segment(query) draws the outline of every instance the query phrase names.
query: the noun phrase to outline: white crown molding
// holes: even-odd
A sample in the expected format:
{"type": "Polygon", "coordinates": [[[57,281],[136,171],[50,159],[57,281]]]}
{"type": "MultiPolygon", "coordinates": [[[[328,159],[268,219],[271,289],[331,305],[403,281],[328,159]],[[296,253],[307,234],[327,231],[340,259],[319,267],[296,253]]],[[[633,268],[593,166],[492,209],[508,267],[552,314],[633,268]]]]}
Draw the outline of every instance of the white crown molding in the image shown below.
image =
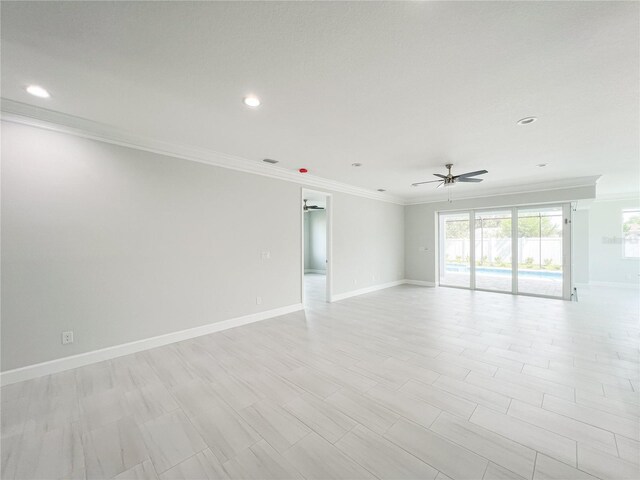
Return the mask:
{"type": "Polygon", "coordinates": [[[302,174],[280,167],[256,162],[240,157],[209,150],[173,144],[136,135],[90,120],[2,98],[1,103],[2,120],[36,127],[145,151],[234,170],[278,179],[325,190],[329,190],[396,204],[405,205],[404,199],[387,194],[373,191],[309,174],[302,174]]]}
{"type": "Polygon", "coordinates": [[[0,373],[0,385],[7,385],[64,371],[154,348],[240,326],[280,316],[299,311],[304,308],[302,304],[295,304],[287,306],[234,318],[214,323],[127,343],[44,362],[6,371],[0,373]]]}
{"type": "MultiPolygon", "coordinates": [[[[546,182],[515,186],[507,186],[484,191],[479,194],[474,195],[454,196],[453,201],[476,199],[490,197],[524,194],[551,191],[563,190],[572,188],[589,187],[595,187],[597,182],[601,177],[601,175],[593,176],[579,177],[555,180],[546,182]]],[[[437,199],[427,198],[416,200],[408,200],[404,205],[416,205],[447,202],[446,198],[437,199]]]]}
{"type": "MultiPolygon", "coordinates": [[[[103,124],[79,117],[2,98],[0,106],[3,121],[17,123],[59,132],[181,159],[292,182],[304,186],[339,192],[400,205],[415,205],[446,202],[446,198],[421,197],[416,199],[399,197],[362,188],[309,174],[302,176],[297,172],[273,165],[267,165],[236,156],[214,151],[170,143],[143,137],[103,124]]],[[[594,186],[601,176],[592,176],[555,180],[533,184],[508,186],[486,190],[478,194],[455,195],[454,201],[517,194],[521,194],[594,186]]],[[[598,196],[597,201],[603,201],[636,198],[631,194],[598,196]]]]}

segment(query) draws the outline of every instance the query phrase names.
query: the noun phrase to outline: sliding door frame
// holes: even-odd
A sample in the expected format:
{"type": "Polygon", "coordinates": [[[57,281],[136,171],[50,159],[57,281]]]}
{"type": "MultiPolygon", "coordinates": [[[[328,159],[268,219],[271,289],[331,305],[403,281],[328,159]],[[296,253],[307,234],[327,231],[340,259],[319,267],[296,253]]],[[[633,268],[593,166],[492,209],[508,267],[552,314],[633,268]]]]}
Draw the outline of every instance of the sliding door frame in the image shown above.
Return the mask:
{"type": "MultiPolygon", "coordinates": [[[[436,234],[436,238],[437,278],[436,285],[444,286],[450,288],[469,289],[472,284],[471,273],[470,274],[469,286],[451,285],[441,283],[441,279],[446,265],[444,258],[444,250],[442,246],[444,239],[445,232],[443,228],[443,223],[442,216],[451,214],[456,215],[467,213],[469,214],[469,223],[470,239],[472,234],[472,223],[471,219],[472,213],[468,210],[447,210],[449,211],[435,212],[437,225],[436,234]]],[[[474,260],[474,253],[470,243],[470,251],[469,255],[470,259],[470,270],[474,260]]]]}
{"type": "Polygon", "coordinates": [[[438,230],[437,236],[438,264],[437,268],[438,278],[438,285],[447,287],[490,292],[546,298],[570,300],[572,288],[572,252],[571,248],[572,242],[571,238],[572,232],[572,207],[570,202],[555,202],[547,204],[539,204],[497,207],[437,211],[436,215],[438,230]],[[551,207],[561,207],[562,214],[562,296],[556,296],[519,292],[518,287],[518,262],[519,254],[518,231],[518,210],[523,209],[548,208],[551,207]],[[475,220],[476,212],[491,212],[494,211],[511,211],[511,247],[512,286],[511,291],[476,288],[475,239],[475,220]],[[465,214],[469,215],[469,224],[470,276],[469,287],[441,284],[442,271],[445,267],[443,248],[444,233],[442,228],[443,224],[441,216],[452,214],[465,214]]]}

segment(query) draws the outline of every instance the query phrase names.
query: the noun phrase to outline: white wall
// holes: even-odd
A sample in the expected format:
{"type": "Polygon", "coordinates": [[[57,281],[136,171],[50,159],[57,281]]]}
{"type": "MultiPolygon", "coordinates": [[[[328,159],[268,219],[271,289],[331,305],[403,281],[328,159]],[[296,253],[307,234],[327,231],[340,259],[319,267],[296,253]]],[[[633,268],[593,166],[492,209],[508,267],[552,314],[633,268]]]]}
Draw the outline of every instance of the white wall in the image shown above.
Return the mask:
{"type": "MultiPolygon", "coordinates": [[[[28,126],[2,122],[2,371],[301,302],[301,237],[300,190],[302,185],[164,156],[28,126]],[[75,344],[61,346],[60,334],[67,329],[75,331],[75,344]],[[271,260],[261,260],[262,251],[271,251],[271,260]],[[262,296],[262,305],[256,305],[256,296],[262,296]]],[[[333,193],[334,295],[404,277],[403,207],[340,193],[333,193]]]]}
{"type": "Polygon", "coordinates": [[[559,203],[595,197],[595,186],[590,186],[517,194],[499,195],[488,197],[420,204],[407,206],[405,213],[405,270],[407,279],[421,281],[435,284],[437,280],[436,275],[436,251],[437,237],[436,216],[438,211],[451,211],[478,208],[487,208],[548,203],[559,203]]]}
{"type": "Polygon", "coordinates": [[[622,234],[622,209],[640,209],[640,199],[633,199],[610,201],[597,201],[592,204],[589,210],[588,222],[589,272],[589,284],[606,283],[637,285],[640,281],[640,260],[636,258],[623,258],[623,246],[621,242],[622,234]]]}
{"type": "Polygon", "coordinates": [[[572,246],[573,250],[572,254],[573,266],[573,279],[575,284],[585,284],[589,283],[589,211],[585,209],[578,209],[573,216],[573,234],[572,238],[573,242],[572,246]]]}

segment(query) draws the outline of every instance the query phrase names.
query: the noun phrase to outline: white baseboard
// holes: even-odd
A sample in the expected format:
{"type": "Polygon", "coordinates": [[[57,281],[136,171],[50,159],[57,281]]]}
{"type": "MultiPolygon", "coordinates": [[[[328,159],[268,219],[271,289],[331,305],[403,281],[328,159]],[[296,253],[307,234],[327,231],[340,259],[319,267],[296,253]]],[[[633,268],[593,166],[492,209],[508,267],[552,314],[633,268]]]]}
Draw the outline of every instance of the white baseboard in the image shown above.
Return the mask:
{"type": "Polygon", "coordinates": [[[326,274],[326,270],[314,269],[306,269],[305,268],[304,273],[311,273],[322,274],[326,274]]]}
{"type": "Polygon", "coordinates": [[[332,295],[331,300],[333,302],[339,301],[348,298],[364,294],[369,293],[388,288],[404,284],[406,280],[400,280],[386,283],[372,286],[335,295],[332,295]]]}
{"type": "Polygon", "coordinates": [[[333,302],[360,295],[374,292],[380,290],[405,284],[429,287],[435,287],[435,283],[426,281],[404,279],[400,280],[372,286],[331,296],[331,301],[333,302]]]}
{"type": "Polygon", "coordinates": [[[72,369],[98,362],[185,340],[196,337],[264,320],[298,311],[304,308],[301,303],[287,306],[234,318],[214,323],[123,344],[27,366],[0,373],[0,382],[2,386],[72,369]]]}
{"type": "Polygon", "coordinates": [[[406,284],[421,286],[428,287],[434,287],[436,286],[435,282],[416,280],[405,279],[404,282],[406,284]]]}

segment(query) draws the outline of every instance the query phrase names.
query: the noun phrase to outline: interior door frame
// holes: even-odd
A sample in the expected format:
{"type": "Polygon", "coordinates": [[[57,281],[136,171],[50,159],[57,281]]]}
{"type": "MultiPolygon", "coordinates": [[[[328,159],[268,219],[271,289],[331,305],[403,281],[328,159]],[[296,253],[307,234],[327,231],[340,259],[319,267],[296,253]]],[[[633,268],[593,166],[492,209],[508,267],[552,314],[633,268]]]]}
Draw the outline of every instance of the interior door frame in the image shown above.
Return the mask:
{"type": "Polygon", "coordinates": [[[305,194],[312,194],[324,196],[326,200],[326,207],[325,205],[326,214],[326,276],[325,296],[327,304],[332,302],[332,276],[333,272],[332,263],[332,250],[333,215],[332,211],[333,203],[333,197],[331,193],[302,187],[300,190],[300,228],[301,236],[300,241],[301,251],[301,256],[300,296],[302,305],[305,306],[304,283],[304,276],[305,272],[304,263],[305,247],[304,243],[305,238],[304,225],[304,212],[302,208],[303,202],[305,198],[305,194]]]}
{"type": "Polygon", "coordinates": [[[501,293],[556,299],[571,300],[572,286],[572,207],[571,202],[552,202],[545,204],[527,204],[511,206],[495,206],[483,208],[471,208],[436,211],[437,239],[436,247],[437,255],[437,284],[445,287],[501,293]],[[518,262],[519,254],[518,231],[518,210],[523,209],[548,208],[551,207],[560,207],[562,211],[562,296],[553,296],[531,293],[518,292],[518,262]],[[511,211],[512,228],[511,232],[512,248],[511,254],[512,258],[512,287],[511,291],[485,289],[476,287],[475,242],[475,220],[476,212],[490,212],[493,211],[511,211]],[[443,262],[443,247],[444,233],[442,227],[441,215],[456,214],[468,213],[469,218],[470,266],[469,287],[441,284],[441,277],[442,269],[446,268],[443,262]]]}

